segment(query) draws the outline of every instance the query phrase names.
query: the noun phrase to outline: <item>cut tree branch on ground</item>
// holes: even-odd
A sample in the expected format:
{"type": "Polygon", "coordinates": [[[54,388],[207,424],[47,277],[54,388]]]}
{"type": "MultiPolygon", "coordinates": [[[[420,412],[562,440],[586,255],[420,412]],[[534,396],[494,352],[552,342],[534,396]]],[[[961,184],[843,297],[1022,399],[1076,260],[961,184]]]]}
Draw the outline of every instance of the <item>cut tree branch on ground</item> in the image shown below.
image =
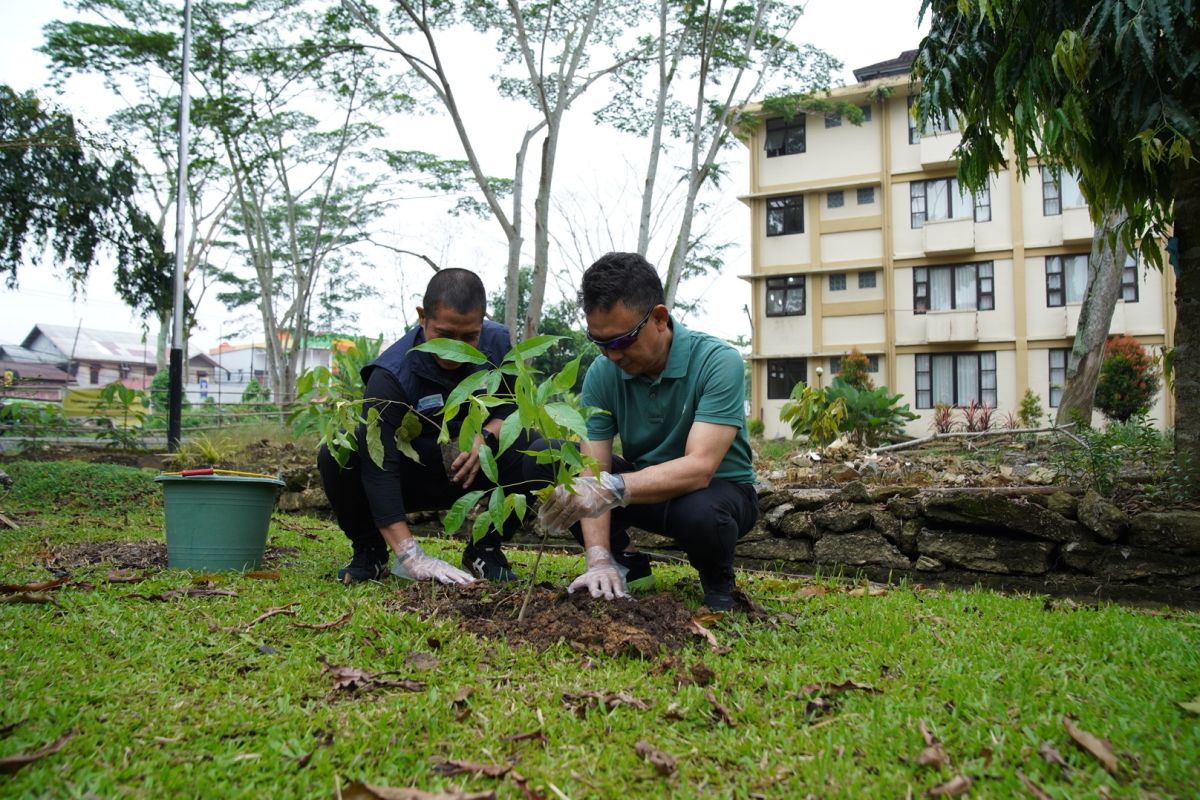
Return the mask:
{"type": "Polygon", "coordinates": [[[1035,428],[1029,428],[977,431],[958,431],[943,433],[935,433],[928,436],[904,442],[872,448],[871,452],[876,453],[906,449],[937,440],[954,438],[969,439],[992,436],[1009,436],[1021,434],[1031,434],[1047,432],[1059,433],[1071,439],[1082,446],[1084,442],[1066,429],[1074,426],[1074,422],[1066,425],[1035,428]]]}

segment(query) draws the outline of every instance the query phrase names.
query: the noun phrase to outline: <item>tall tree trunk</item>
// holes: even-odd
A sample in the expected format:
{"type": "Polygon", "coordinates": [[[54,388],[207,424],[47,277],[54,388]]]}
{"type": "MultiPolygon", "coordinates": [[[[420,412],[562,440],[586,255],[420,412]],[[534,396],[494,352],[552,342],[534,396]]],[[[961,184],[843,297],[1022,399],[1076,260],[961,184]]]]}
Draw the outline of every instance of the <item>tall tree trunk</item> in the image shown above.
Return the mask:
{"type": "MultiPolygon", "coordinates": [[[[659,9],[659,36],[657,52],[658,78],[658,88],[653,122],[652,123],[648,162],[641,201],[637,247],[637,253],[645,257],[649,246],[653,198],[662,146],[662,130],[664,125],[666,101],[674,71],[674,63],[669,71],[667,65],[666,45],[668,16],[668,0],[660,0],[659,9]]],[[[672,56],[677,58],[678,48],[672,56]]]]}
{"type": "Polygon", "coordinates": [[[556,119],[548,126],[546,138],[543,142],[538,192],[535,202],[535,216],[534,267],[531,278],[531,287],[524,325],[524,340],[537,334],[540,323],[549,268],[549,215],[551,203],[552,184],[560,120],[556,119]]]}
{"type": "Polygon", "coordinates": [[[1110,246],[1111,235],[1127,219],[1123,211],[1106,214],[1103,224],[1096,228],[1093,238],[1088,271],[1088,282],[1068,363],[1065,382],[1055,424],[1064,425],[1078,417],[1088,422],[1092,420],[1094,397],[1100,368],[1116,302],[1120,292],[1122,271],[1127,255],[1123,242],[1116,236],[1115,248],[1110,246]]]}
{"type": "Polygon", "coordinates": [[[1200,413],[1200,374],[1196,371],[1200,363],[1200,167],[1193,161],[1188,167],[1176,167],[1174,191],[1175,234],[1178,243],[1179,261],[1176,288],[1176,319],[1173,369],[1175,396],[1175,454],[1182,469],[1190,469],[1192,496],[1200,496],[1200,413]]]}

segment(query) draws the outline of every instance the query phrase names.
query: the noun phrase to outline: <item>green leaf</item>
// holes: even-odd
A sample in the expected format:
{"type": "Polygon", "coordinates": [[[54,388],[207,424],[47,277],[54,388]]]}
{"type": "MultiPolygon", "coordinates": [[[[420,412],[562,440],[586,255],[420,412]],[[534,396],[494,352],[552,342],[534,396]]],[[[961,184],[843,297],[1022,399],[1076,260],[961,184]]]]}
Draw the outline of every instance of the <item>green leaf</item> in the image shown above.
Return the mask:
{"type": "Polygon", "coordinates": [[[367,413],[365,437],[367,445],[368,454],[372,461],[377,467],[382,468],[384,459],[384,450],[379,421],[379,410],[375,407],[371,407],[367,413]]]}
{"type": "Polygon", "coordinates": [[[505,493],[501,487],[497,487],[492,492],[489,502],[488,512],[492,523],[497,530],[501,530],[508,515],[511,511],[511,505],[507,500],[505,493]]]}
{"type": "Polygon", "coordinates": [[[555,392],[563,392],[570,391],[576,383],[582,357],[581,354],[563,367],[563,369],[553,376],[552,381],[555,392]]]}
{"type": "Polygon", "coordinates": [[[499,436],[497,456],[507,450],[519,436],[522,429],[519,414],[512,414],[503,421],[499,436]]]}
{"type": "Polygon", "coordinates": [[[456,533],[462,525],[467,514],[488,490],[476,490],[466,494],[456,500],[447,513],[444,519],[444,530],[448,534],[456,533]]]}
{"type": "Polygon", "coordinates": [[[525,340],[514,347],[505,357],[505,361],[522,361],[533,358],[547,351],[559,341],[567,337],[550,335],[538,335],[525,340]]]}
{"type": "Polygon", "coordinates": [[[400,426],[396,428],[395,440],[397,448],[400,452],[415,462],[420,463],[420,457],[410,443],[421,434],[422,426],[420,418],[411,409],[405,413],[400,426]]]}
{"type": "Polygon", "coordinates": [[[461,363],[478,364],[482,365],[488,363],[487,357],[481,352],[470,345],[457,340],[441,338],[436,338],[411,349],[417,351],[428,352],[445,360],[461,363]]]}
{"type": "Polygon", "coordinates": [[[513,511],[519,520],[524,521],[527,510],[527,499],[525,495],[521,493],[512,493],[506,499],[506,503],[511,499],[513,511]]]}
{"type": "Polygon", "coordinates": [[[485,536],[492,525],[492,516],[490,511],[486,511],[479,514],[475,520],[472,529],[471,537],[473,542],[477,542],[485,536]]]}
{"type": "Polygon", "coordinates": [[[469,451],[474,444],[474,439],[480,432],[484,423],[487,419],[488,411],[484,405],[472,403],[470,410],[459,431],[458,442],[459,449],[465,452],[469,451]]]}
{"type": "Polygon", "coordinates": [[[559,425],[569,430],[582,438],[586,438],[586,423],[578,410],[563,402],[555,402],[545,405],[546,414],[559,425]]]}
{"type": "Polygon", "coordinates": [[[494,484],[499,484],[498,468],[490,447],[484,444],[480,446],[478,453],[480,467],[486,477],[494,484]]]}

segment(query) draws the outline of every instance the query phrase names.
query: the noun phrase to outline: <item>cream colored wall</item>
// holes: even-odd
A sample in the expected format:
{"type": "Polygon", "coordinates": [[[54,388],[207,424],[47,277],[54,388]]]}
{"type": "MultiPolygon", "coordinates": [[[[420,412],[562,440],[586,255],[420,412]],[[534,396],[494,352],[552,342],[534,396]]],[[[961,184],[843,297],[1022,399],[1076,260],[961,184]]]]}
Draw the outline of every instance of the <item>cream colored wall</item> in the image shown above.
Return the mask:
{"type": "Polygon", "coordinates": [[[825,129],[823,114],[808,114],[806,124],[806,152],[797,154],[768,158],[764,146],[764,140],[761,132],[754,138],[755,156],[760,179],[757,191],[770,191],[772,187],[827,182],[848,175],[878,174],[883,167],[878,145],[879,115],[873,112],[872,120],[857,127],[845,120],[840,127],[825,129]]]}
{"type": "Polygon", "coordinates": [[[1011,207],[1010,182],[1005,171],[989,178],[992,218],[990,222],[975,222],[975,234],[976,250],[982,252],[998,250],[1010,250],[1012,246],[1013,230],[1011,215],[1011,207]]]}
{"type": "MultiPolygon", "coordinates": [[[[812,319],[811,312],[804,315],[769,317],[762,317],[757,327],[760,332],[760,348],[757,353],[764,356],[799,357],[810,355],[813,351],[812,319]]],[[[765,282],[760,282],[756,290],[765,296],[765,282]]],[[[808,302],[810,309],[812,300],[809,296],[808,302]]]]}
{"type": "Polygon", "coordinates": [[[924,256],[924,249],[922,229],[911,227],[910,182],[892,184],[890,195],[893,211],[894,226],[893,233],[893,258],[898,259],[920,258],[924,256]]]}
{"type": "MultiPolygon", "coordinates": [[[[819,283],[821,301],[826,304],[855,303],[863,301],[880,300],[884,298],[882,267],[862,267],[843,270],[831,270],[835,272],[843,272],[846,276],[846,289],[838,291],[830,290],[829,274],[815,274],[810,276],[809,281],[819,283]],[[860,271],[874,271],[876,275],[876,286],[872,288],[858,288],[858,275],[860,271]]],[[[872,341],[867,338],[863,341],[872,341]]]]}
{"type": "Polygon", "coordinates": [[[870,314],[839,317],[825,317],[822,321],[822,332],[823,352],[847,350],[868,342],[883,342],[886,338],[883,314],[870,314]]]}
{"type": "Polygon", "coordinates": [[[805,226],[805,233],[783,235],[767,237],[765,233],[765,211],[760,218],[764,221],[754,235],[758,238],[759,263],[756,270],[769,270],[773,267],[811,266],[810,223],[806,213],[805,226]]]}
{"type": "Polygon", "coordinates": [[[879,186],[874,187],[874,202],[860,205],[857,201],[857,187],[839,189],[843,192],[844,205],[838,208],[828,208],[828,191],[819,192],[819,201],[820,217],[821,221],[851,219],[878,215],[880,210],[879,193],[879,186]]]}
{"type": "MultiPolygon", "coordinates": [[[[918,144],[909,144],[907,122],[908,114],[906,97],[900,96],[901,91],[897,91],[897,95],[888,100],[890,125],[889,134],[891,145],[891,158],[892,172],[897,174],[920,171],[922,167],[920,159],[920,148],[918,144]]],[[[904,208],[908,208],[906,196],[904,208]]]]}
{"type": "Polygon", "coordinates": [[[883,239],[881,229],[856,231],[822,234],[820,238],[820,257],[825,266],[833,266],[838,262],[852,262],[861,263],[864,259],[882,263],[883,253],[883,239]]]}
{"type": "Polygon", "coordinates": [[[1163,302],[1165,277],[1162,272],[1152,267],[1147,269],[1144,264],[1139,266],[1138,275],[1139,301],[1135,303],[1124,303],[1125,331],[1128,335],[1150,335],[1162,333],[1166,325],[1163,302]]]}

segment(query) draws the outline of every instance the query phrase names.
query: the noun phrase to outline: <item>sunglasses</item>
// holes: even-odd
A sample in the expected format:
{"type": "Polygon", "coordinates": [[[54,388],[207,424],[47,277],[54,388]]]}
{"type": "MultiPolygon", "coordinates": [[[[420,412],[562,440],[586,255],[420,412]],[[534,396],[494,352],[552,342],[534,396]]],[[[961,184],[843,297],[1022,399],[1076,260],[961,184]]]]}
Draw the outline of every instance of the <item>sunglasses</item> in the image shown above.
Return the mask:
{"type": "Polygon", "coordinates": [[[606,340],[597,340],[588,331],[587,336],[588,340],[601,349],[617,351],[626,349],[633,345],[648,321],[655,306],[653,306],[646,313],[638,324],[628,332],[606,340]]]}

